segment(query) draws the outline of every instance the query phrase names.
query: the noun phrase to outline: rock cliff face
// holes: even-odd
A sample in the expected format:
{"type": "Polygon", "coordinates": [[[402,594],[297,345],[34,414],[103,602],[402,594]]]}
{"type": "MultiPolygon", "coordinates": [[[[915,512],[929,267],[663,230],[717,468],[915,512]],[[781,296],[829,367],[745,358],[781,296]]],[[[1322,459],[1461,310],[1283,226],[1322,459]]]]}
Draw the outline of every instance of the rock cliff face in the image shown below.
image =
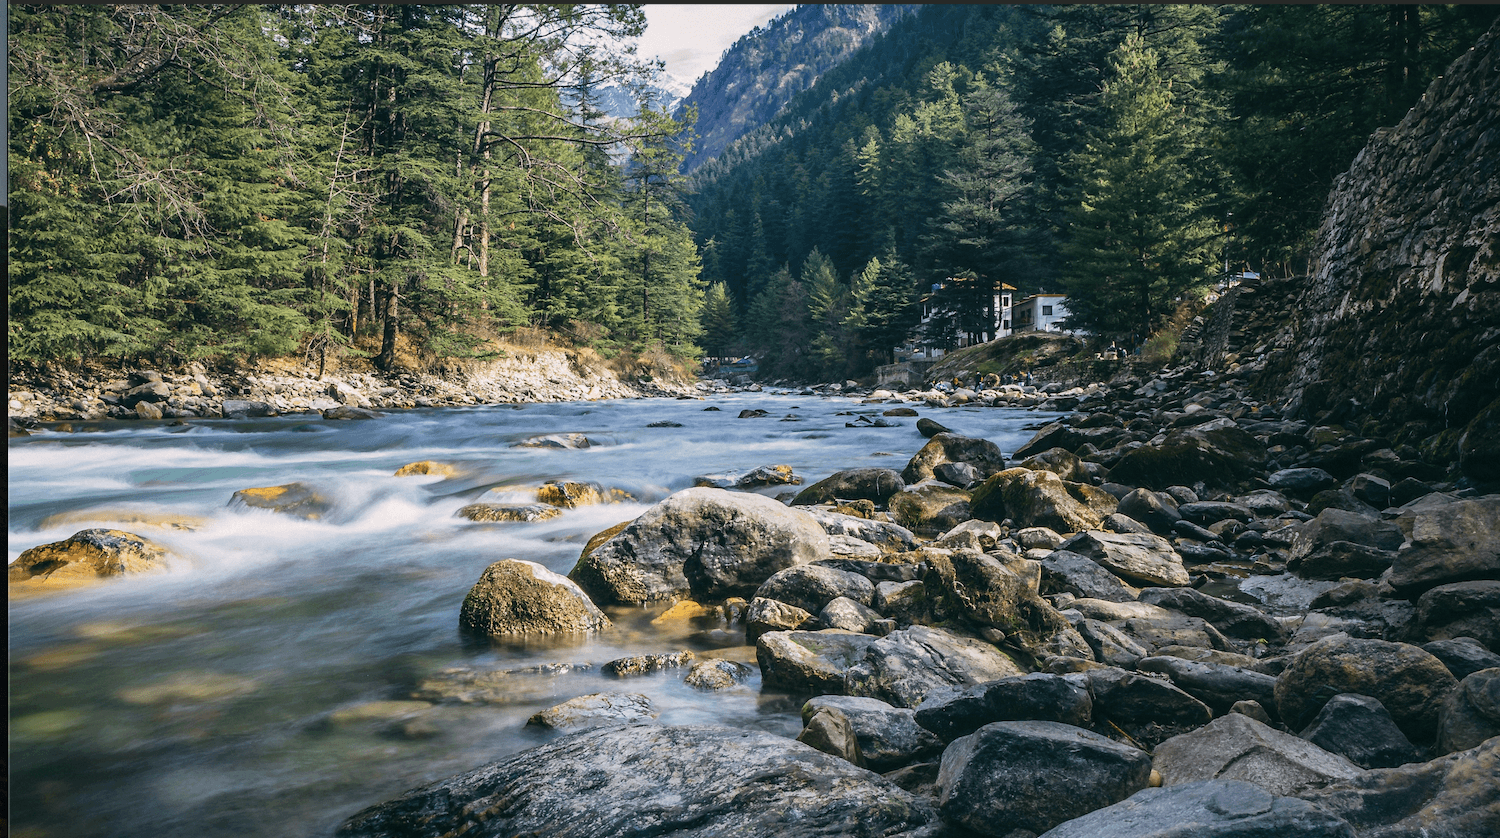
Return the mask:
{"type": "Polygon", "coordinates": [[[1500,66],[1497,60],[1498,24],[1439,77],[1396,127],[1377,131],[1332,191],[1319,234],[1315,267],[1276,342],[1285,349],[1268,367],[1262,385],[1287,397],[1294,412],[1325,423],[1365,421],[1362,433],[1417,445],[1434,461],[1460,460],[1466,477],[1481,482],[1500,480],[1500,255],[1500,66]]]}

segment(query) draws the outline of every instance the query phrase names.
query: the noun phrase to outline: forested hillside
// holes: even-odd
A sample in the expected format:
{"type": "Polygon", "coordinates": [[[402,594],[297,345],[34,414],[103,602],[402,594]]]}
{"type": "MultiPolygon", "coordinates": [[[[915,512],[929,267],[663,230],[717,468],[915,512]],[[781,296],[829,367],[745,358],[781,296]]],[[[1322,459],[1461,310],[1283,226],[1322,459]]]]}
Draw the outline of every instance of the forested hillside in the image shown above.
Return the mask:
{"type": "Polygon", "coordinates": [[[630,120],[605,120],[596,101],[601,86],[647,79],[649,66],[599,46],[639,34],[645,21],[637,6],[412,5],[10,6],[10,353],[15,360],[44,361],[96,356],[147,357],[165,362],[301,352],[313,357],[364,350],[388,370],[407,348],[432,356],[471,354],[485,337],[525,323],[559,332],[606,350],[655,346],[692,354],[702,294],[695,246],[673,210],[679,158],[669,150],[685,127],[649,109],[630,120]],[[630,153],[629,168],[611,165],[611,150],[630,153]]]}
{"type": "Polygon", "coordinates": [[[994,283],[1068,293],[1073,325],[1139,345],[1169,318],[1180,299],[1241,268],[1286,275],[1303,269],[1329,187],[1376,128],[1397,122],[1440,68],[1471,46],[1497,14],[1496,7],[1077,5],[1073,6],[930,6],[897,23],[791,103],[776,119],[738,141],[692,177],[691,220],[710,286],[701,341],[708,352],[755,351],[771,375],[829,379],[868,372],[912,326],[920,292],[943,280],[958,316],[926,336],[932,344],[949,346],[994,283]]]}

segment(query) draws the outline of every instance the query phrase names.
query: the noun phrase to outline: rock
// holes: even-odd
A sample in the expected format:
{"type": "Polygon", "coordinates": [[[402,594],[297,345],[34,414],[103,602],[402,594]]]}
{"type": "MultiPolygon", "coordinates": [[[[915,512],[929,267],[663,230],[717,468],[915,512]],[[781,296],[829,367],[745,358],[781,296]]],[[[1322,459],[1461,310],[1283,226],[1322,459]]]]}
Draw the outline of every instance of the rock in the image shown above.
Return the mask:
{"type": "Polygon", "coordinates": [[[1105,469],[1098,464],[1086,462],[1073,453],[1062,448],[1053,448],[1030,456],[1014,464],[1014,466],[1034,470],[1048,471],[1057,475],[1065,481],[1087,483],[1097,474],[1102,475],[1105,469]]]}
{"type": "Polygon", "coordinates": [[[1276,491],[1263,489],[1256,490],[1236,498],[1236,502],[1251,510],[1258,517],[1274,517],[1291,509],[1290,504],[1285,496],[1276,491]]]}
{"type": "Polygon", "coordinates": [[[1152,531],[1162,535],[1170,535],[1174,524],[1183,519],[1174,499],[1164,493],[1160,493],[1144,488],[1138,488],[1119,499],[1118,512],[1149,527],[1152,531]]]}
{"type": "Polygon", "coordinates": [[[697,689],[713,691],[727,689],[743,682],[749,677],[753,670],[740,662],[718,659],[696,661],[690,668],[684,679],[684,683],[697,689]]]}
{"type": "Polygon", "coordinates": [[[323,410],[321,414],[325,420],[365,420],[379,418],[382,414],[372,410],[348,405],[343,405],[338,407],[323,410]]]}
{"type": "Polygon", "coordinates": [[[1263,639],[1275,642],[1284,640],[1287,632],[1277,620],[1252,606],[1213,597],[1191,588],[1143,588],[1138,596],[1139,601],[1177,611],[1192,617],[1198,617],[1208,621],[1227,636],[1249,640],[1263,639]]]}
{"type": "Polygon", "coordinates": [[[87,529],[75,533],[67,539],[31,548],[23,552],[8,568],[7,578],[12,596],[22,592],[63,590],[105,578],[162,569],[168,553],[165,548],[141,536],[115,529],[87,529]]]}
{"type": "Polygon", "coordinates": [[[1358,500],[1377,510],[1382,510],[1390,505],[1391,489],[1390,482],[1378,476],[1366,473],[1356,475],[1346,482],[1345,488],[1358,500]]]}
{"type": "Polygon", "coordinates": [[[925,570],[920,562],[912,563],[905,560],[914,561],[925,554],[919,551],[894,558],[900,559],[900,563],[839,557],[817,560],[814,565],[857,574],[877,583],[882,581],[905,582],[919,578],[925,570]]]}
{"type": "MultiPolygon", "coordinates": [[[[916,761],[937,756],[943,749],[943,741],[915,722],[912,709],[897,708],[877,699],[857,696],[822,696],[813,698],[804,704],[801,712],[804,725],[811,729],[816,715],[833,713],[844,718],[856,742],[863,766],[878,772],[889,771],[916,761]]],[[[798,741],[809,741],[800,737],[798,741]]]]}
{"type": "Polygon", "coordinates": [[[475,522],[533,522],[551,519],[561,515],[561,509],[544,503],[532,504],[512,504],[476,503],[464,506],[457,511],[456,516],[475,522]]]}
{"type": "Polygon", "coordinates": [[[569,575],[597,600],[609,603],[636,604],[687,595],[699,600],[752,595],[757,587],[777,571],[828,555],[828,536],[812,516],[760,495],[694,487],[677,493],[649,509],[619,533],[583,556],[569,575]]]}
{"type": "Polygon", "coordinates": [[[1070,452],[1077,452],[1085,445],[1093,445],[1097,450],[1111,448],[1127,435],[1122,428],[1106,427],[1076,428],[1060,422],[1053,422],[1038,430],[1031,440],[1016,450],[1013,455],[1015,459],[1024,459],[1053,448],[1061,448],[1070,452]]]}
{"type": "Polygon", "coordinates": [[[582,433],[563,433],[534,436],[515,443],[512,447],[529,448],[562,449],[586,449],[592,447],[592,442],[582,433]]]}
{"type": "Polygon", "coordinates": [[[1411,542],[1398,552],[1389,580],[1400,596],[1412,598],[1433,587],[1452,582],[1500,578],[1500,495],[1424,506],[1418,504],[1403,511],[1395,521],[1411,542]]]}
{"type": "Polygon", "coordinates": [[[1230,712],[1245,715],[1268,726],[1273,725],[1273,720],[1263,705],[1259,702],[1251,700],[1242,700],[1234,703],[1230,708],[1230,712]]]}
{"type": "Polygon", "coordinates": [[[1331,697],[1345,692],[1378,697],[1407,737],[1417,743],[1429,740],[1436,730],[1438,711],[1448,692],[1458,683],[1438,659],[1416,646],[1373,639],[1355,639],[1335,634],[1318,641],[1297,654],[1278,677],[1275,692],[1280,717],[1294,730],[1306,727],[1331,697]]]}
{"type": "MultiPolygon", "coordinates": [[[[918,419],[916,426],[918,432],[925,438],[929,439],[940,433],[953,433],[952,430],[931,419],[925,417],[918,419]]],[[[908,415],[915,416],[917,412],[913,410],[908,413],[897,414],[893,411],[886,411],[885,415],[908,415]]],[[[900,407],[894,410],[902,410],[900,407]]]]}
{"type": "Polygon", "coordinates": [[[924,580],[932,615],[939,620],[957,619],[1004,632],[1015,645],[1038,657],[1050,654],[1072,654],[1089,658],[1087,646],[1062,616],[1039,596],[1040,567],[1027,559],[1002,562],[997,556],[972,550],[956,550],[945,556],[933,554],[929,558],[929,571],[924,580]]]}
{"type": "Polygon", "coordinates": [[[937,480],[962,489],[967,489],[983,481],[979,470],[969,463],[942,463],[934,468],[934,475],[937,480]]]}
{"type": "Polygon", "coordinates": [[[561,508],[575,508],[606,503],[617,503],[634,499],[630,494],[618,489],[606,489],[596,483],[565,481],[554,481],[543,484],[537,491],[538,502],[561,508]]]}
{"type": "Polygon", "coordinates": [[[821,708],[804,721],[804,728],[795,739],[822,752],[845,760],[864,769],[866,764],[851,722],[844,714],[833,708],[821,708]]]}
{"type": "Polygon", "coordinates": [[[1116,512],[1104,517],[1100,525],[1104,531],[1116,533],[1139,534],[1151,534],[1151,529],[1145,525],[1127,516],[1116,512]]]}
{"type": "Polygon", "coordinates": [[[1253,784],[1232,780],[1206,780],[1160,788],[1143,789],[1125,800],[1064,823],[1044,834],[1043,838],[1262,838],[1356,838],[1349,824],[1296,797],[1278,797],[1253,784]]]}
{"type": "Polygon", "coordinates": [[[1465,637],[1472,638],[1492,650],[1500,649],[1500,581],[1494,580],[1450,583],[1431,588],[1418,599],[1415,618],[1409,629],[1410,636],[1423,641],[1465,637]]]}
{"type": "Polygon", "coordinates": [[[989,551],[997,549],[1005,538],[1004,530],[997,523],[972,519],[962,523],[932,541],[932,546],[948,549],[974,549],[989,551]]]}
{"type": "Polygon", "coordinates": [[[1455,838],[1483,838],[1500,834],[1500,785],[1494,781],[1500,774],[1500,739],[1491,739],[1476,748],[1423,763],[1413,763],[1394,768],[1369,770],[1353,778],[1302,795],[1317,807],[1350,823],[1363,836],[1397,837],[1448,836],[1455,838]]]}
{"type": "Polygon", "coordinates": [[[897,407],[886,410],[882,414],[883,416],[898,417],[914,417],[918,416],[917,411],[911,408],[905,407],[897,407]]]}
{"type": "Polygon", "coordinates": [[[1402,545],[1404,538],[1402,531],[1396,524],[1336,508],[1324,509],[1312,520],[1295,525],[1292,529],[1292,558],[1300,559],[1319,549],[1336,542],[1348,542],[1387,551],[1397,550],[1402,545]]]}
{"type": "Polygon", "coordinates": [[[836,500],[866,499],[883,505],[891,495],[902,490],[906,486],[900,474],[890,469],[876,468],[858,468],[840,471],[803,489],[792,501],[793,506],[810,505],[836,500]]]}
{"type": "Polygon", "coordinates": [[[1307,498],[1319,491],[1339,485],[1337,478],[1320,468],[1290,468],[1277,471],[1268,476],[1267,481],[1271,489],[1293,496],[1307,498]]]}
{"type": "Polygon", "coordinates": [[[576,732],[468,773],[417,789],[354,815],[335,833],[341,838],[389,838],[437,834],[476,836],[546,835],[550,838],[593,838],[609,835],[696,836],[763,835],[864,835],[902,838],[928,835],[938,819],[930,804],[871,773],[788,738],[760,732],[705,726],[627,725],[576,732]]]}
{"type": "Polygon", "coordinates": [[[1110,624],[1086,618],[1078,623],[1077,629],[1088,645],[1095,659],[1104,665],[1129,669],[1134,669],[1139,661],[1151,654],[1151,650],[1141,645],[1110,624]]]}
{"type": "Polygon", "coordinates": [[[1096,725],[1107,722],[1112,723],[1139,738],[1146,735],[1157,736],[1159,731],[1170,735],[1180,730],[1196,728],[1208,722],[1212,717],[1211,708],[1165,679],[1132,673],[1116,667],[1104,667],[1084,673],[1092,701],[1096,725]]]}
{"type": "Polygon", "coordinates": [[[240,419],[271,416],[276,414],[271,405],[261,401],[235,400],[226,399],[222,402],[221,411],[225,419],[240,419]]]}
{"type": "Polygon", "coordinates": [[[926,697],[915,711],[915,722],[947,742],[974,732],[985,725],[999,721],[1051,721],[1087,728],[1092,722],[1092,700],[1087,689],[1075,681],[1050,673],[1032,673],[985,682],[960,690],[938,691],[926,697]]]}
{"type": "Polygon", "coordinates": [[[867,606],[873,601],[874,584],[862,575],[819,565],[798,565],[778,572],[765,581],[755,592],[755,598],[774,600],[800,608],[815,614],[835,598],[845,597],[867,606]]]}
{"type": "Polygon", "coordinates": [[[1182,563],[1181,558],[1167,540],[1153,535],[1108,533],[1096,531],[1078,533],[1063,544],[1062,549],[1090,558],[1125,581],[1138,585],[1182,587],[1189,584],[1190,578],[1182,563]]]}
{"type": "Polygon", "coordinates": [[[1299,734],[1301,738],[1327,751],[1344,757],[1362,768],[1389,768],[1418,760],[1420,756],[1417,750],[1400,730],[1379,700],[1368,696],[1353,694],[1340,694],[1329,700],[1310,725],[1299,734]]]}
{"type": "Polygon", "coordinates": [[[134,408],[136,414],[138,418],[148,420],[158,420],[163,418],[164,414],[162,408],[153,402],[141,401],[136,404],[134,408]]]}
{"type": "Polygon", "coordinates": [[[1148,786],[1152,760],[1144,752],[1074,726],[1046,721],[1010,721],[991,724],[955,741],[944,751],[938,781],[943,819],[983,834],[1000,835],[1015,829],[1039,833],[1098,808],[1115,803],[1148,786]]]}
{"type": "Polygon", "coordinates": [[[312,487],[303,483],[295,482],[278,486],[252,488],[236,491],[229,502],[228,506],[267,509],[275,512],[309,520],[317,520],[334,508],[332,501],[312,487]]]}
{"type": "Polygon", "coordinates": [[[1248,523],[1255,518],[1254,512],[1247,506],[1238,503],[1218,501],[1197,501],[1179,505],[1177,510],[1182,517],[1196,524],[1207,526],[1226,520],[1236,520],[1248,523]]]}
{"type": "Polygon", "coordinates": [[[1055,531],[1047,527],[1027,527],[1015,532],[1014,537],[1023,549],[1027,550],[1041,548],[1052,551],[1060,547],[1066,539],[1055,531]]]}
{"type": "Polygon", "coordinates": [[[460,628],[491,636],[513,635],[589,633],[600,631],[610,626],[610,621],[572,581],[533,562],[508,559],[489,565],[465,598],[460,613],[460,628]]]}
{"type": "Polygon", "coordinates": [[[841,596],[832,600],[819,611],[818,619],[825,628],[841,629],[858,633],[868,633],[873,624],[883,616],[869,607],[849,598],[841,596]]]}
{"type": "Polygon", "coordinates": [[[1023,670],[1009,657],[989,643],[957,635],[942,629],[923,626],[912,627],[892,633],[867,645],[858,662],[848,668],[843,689],[847,694],[878,698],[897,707],[915,708],[927,694],[935,689],[954,686],[967,686],[1011,675],[1023,674],[1023,670]]]}
{"type": "Polygon", "coordinates": [[[1362,770],[1345,758],[1328,752],[1293,735],[1280,732],[1244,715],[1231,713],[1215,720],[1202,728],[1164,741],[1154,751],[1153,768],[1162,775],[1164,787],[1210,779],[1240,780],[1252,783],[1275,795],[1294,795],[1325,786],[1331,781],[1356,777],[1362,770]]]}
{"type": "Polygon", "coordinates": [[[438,475],[446,478],[454,476],[458,473],[456,467],[451,464],[429,460],[425,460],[407,464],[398,469],[393,475],[398,477],[420,475],[438,475]]]}
{"type": "Polygon", "coordinates": [[[916,580],[905,582],[881,582],[876,585],[874,606],[880,613],[897,620],[899,624],[907,625],[922,621],[928,613],[928,608],[925,584],[916,580]]]}
{"type": "Polygon", "coordinates": [[[870,520],[815,508],[807,510],[828,535],[845,535],[874,545],[883,553],[898,553],[916,550],[919,546],[916,537],[907,529],[891,522],[870,520]]]}
{"type": "Polygon", "coordinates": [[[900,476],[907,485],[935,477],[933,470],[940,463],[951,462],[969,463],[978,470],[982,478],[986,478],[1006,468],[1005,459],[997,446],[988,440],[971,438],[952,433],[938,433],[910,460],[900,476]]]}
{"type": "Polygon", "coordinates": [[[1500,667],[1500,656],[1492,652],[1474,638],[1466,637],[1456,637],[1421,644],[1422,648],[1439,659],[1460,682],[1470,674],[1484,669],[1500,667]]]}
{"type": "Polygon", "coordinates": [[[671,669],[677,669],[687,666],[695,660],[696,655],[691,651],[686,650],[676,653],[664,653],[635,655],[613,660],[603,665],[601,671],[619,678],[644,676],[671,669]]]}
{"type": "Polygon", "coordinates": [[[1272,676],[1239,667],[1204,661],[1193,661],[1167,655],[1143,657],[1136,663],[1136,670],[1145,673],[1161,673],[1169,676],[1173,684],[1210,707],[1217,714],[1224,714],[1240,701],[1253,701],[1262,706],[1273,706],[1276,679],[1272,676]]]}
{"type": "Polygon", "coordinates": [[[1316,546],[1304,555],[1288,562],[1288,568],[1304,579],[1337,580],[1353,577],[1364,579],[1378,577],[1391,567],[1396,557],[1395,551],[1344,541],[1335,541],[1316,546]]]}
{"type": "Polygon", "coordinates": [[[760,636],[771,631],[789,631],[803,627],[813,618],[813,614],[804,609],[771,599],[756,597],[751,600],[746,613],[746,643],[755,643],[760,636]]]}
{"type": "Polygon", "coordinates": [[[629,693],[600,693],[574,698],[531,716],[526,724],[558,730],[574,731],[612,725],[648,722],[657,716],[649,698],[645,695],[629,693]]]}
{"type": "Polygon", "coordinates": [[[1103,516],[1113,512],[1117,503],[1112,495],[1087,484],[1066,482],[1051,472],[1012,468],[997,473],[974,491],[971,506],[975,517],[997,521],[1010,519],[1019,527],[1044,526],[1059,532],[1077,532],[1100,527],[1103,516]]]}
{"type": "Polygon", "coordinates": [[[738,474],[701,476],[694,479],[694,486],[726,489],[751,489],[774,485],[800,485],[804,479],[795,475],[790,465],[760,466],[750,471],[738,474]]]}
{"type": "Polygon", "coordinates": [[[1220,419],[1194,428],[1171,430],[1160,445],[1149,445],[1127,452],[1111,469],[1108,476],[1112,482],[1161,490],[1173,485],[1199,485],[1212,488],[1233,490],[1257,476],[1267,457],[1266,449],[1255,437],[1234,425],[1216,426],[1220,419]]]}
{"type": "Polygon", "coordinates": [[[845,674],[850,667],[862,658],[866,649],[878,639],[872,636],[834,630],[814,631],[773,631],[762,634],[755,640],[757,660],[761,670],[763,689],[777,689],[796,694],[841,694],[845,692],[845,674]]]}
{"type": "Polygon", "coordinates": [[[740,419],[749,418],[759,418],[767,416],[768,412],[763,409],[743,409],[736,417],[740,419]]]}
{"type": "Polygon", "coordinates": [[[834,557],[841,558],[878,560],[882,555],[881,550],[876,546],[865,541],[849,536],[829,534],[830,544],[830,552],[834,557]]]}
{"type": "Polygon", "coordinates": [[[942,533],[971,518],[969,492],[932,480],[908,486],[903,490],[890,496],[887,501],[891,516],[898,524],[917,534],[932,536],[942,533]]]}
{"type": "Polygon", "coordinates": [[[1500,668],[1492,668],[1473,673],[1464,678],[1456,689],[1449,693],[1439,714],[1437,746],[1440,753],[1451,753],[1476,747],[1489,739],[1500,736],[1500,668]]]}

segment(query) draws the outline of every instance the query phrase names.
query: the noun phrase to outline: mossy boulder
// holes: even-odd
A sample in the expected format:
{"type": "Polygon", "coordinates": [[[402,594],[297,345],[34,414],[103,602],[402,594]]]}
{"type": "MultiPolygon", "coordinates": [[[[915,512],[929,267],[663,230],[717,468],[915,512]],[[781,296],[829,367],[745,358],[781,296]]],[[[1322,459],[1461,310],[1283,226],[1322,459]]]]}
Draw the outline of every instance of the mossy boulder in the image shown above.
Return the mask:
{"type": "Polygon", "coordinates": [[[76,533],[65,540],[35,547],[24,551],[8,569],[8,582],[11,594],[69,589],[110,577],[161,569],[168,554],[165,548],[145,538],[125,531],[110,529],[87,529],[76,533]]]}
{"type": "Polygon", "coordinates": [[[533,562],[509,559],[489,565],[467,595],[460,611],[460,624],[463,629],[490,636],[511,635],[591,633],[608,627],[611,623],[574,582],[533,562]]]}

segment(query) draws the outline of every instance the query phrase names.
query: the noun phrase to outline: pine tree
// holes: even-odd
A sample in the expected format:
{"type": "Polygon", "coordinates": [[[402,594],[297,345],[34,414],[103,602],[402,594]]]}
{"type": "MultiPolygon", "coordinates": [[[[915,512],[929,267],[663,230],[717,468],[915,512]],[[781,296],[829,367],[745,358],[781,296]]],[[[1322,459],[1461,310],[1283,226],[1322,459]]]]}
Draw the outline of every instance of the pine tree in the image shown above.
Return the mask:
{"type": "Polygon", "coordinates": [[[699,343],[707,356],[718,358],[723,358],[728,356],[737,339],[736,324],[731,300],[726,287],[723,282],[716,282],[709,286],[705,295],[701,318],[702,334],[699,343]]]}

